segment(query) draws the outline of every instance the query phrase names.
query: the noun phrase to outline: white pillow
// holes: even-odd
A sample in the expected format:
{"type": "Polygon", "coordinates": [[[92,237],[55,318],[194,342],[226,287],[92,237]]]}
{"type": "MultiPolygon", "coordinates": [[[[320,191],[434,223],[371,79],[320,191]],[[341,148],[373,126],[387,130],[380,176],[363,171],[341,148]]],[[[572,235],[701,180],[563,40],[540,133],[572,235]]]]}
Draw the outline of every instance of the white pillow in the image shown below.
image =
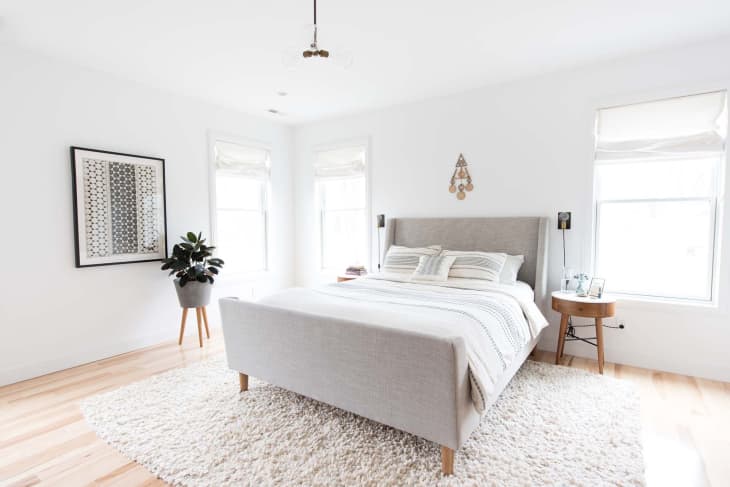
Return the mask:
{"type": "Polygon", "coordinates": [[[479,279],[496,282],[500,281],[500,274],[505,264],[507,254],[501,253],[474,251],[458,251],[444,250],[441,255],[448,256],[454,256],[455,260],[449,272],[448,276],[453,277],[479,279]]]}
{"type": "Polygon", "coordinates": [[[499,282],[505,284],[515,284],[517,281],[517,275],[524,261],[524,256],[520,255],[507,255],[506,258],[505,263],[500,274],[499,282]]]}
{"type": "Polygon", "coordinates": [[[437,281],[444,282],[448,279],[449,271],[456,257],[437,255],[435,256],[421,256],[418,265],[411,278],[414,281],[437,281]]]}
{"type": "Polygon", "coordinates": [[[403,273],[412,274],[418,266],[420,257],[425,256],[433,256],[438,255],[441,251],[441,245],[436,245],[419,248],[412,248],[401,246],[391,245],[385,257],[383,268],[383,272],[388,273],[403,273]]]}

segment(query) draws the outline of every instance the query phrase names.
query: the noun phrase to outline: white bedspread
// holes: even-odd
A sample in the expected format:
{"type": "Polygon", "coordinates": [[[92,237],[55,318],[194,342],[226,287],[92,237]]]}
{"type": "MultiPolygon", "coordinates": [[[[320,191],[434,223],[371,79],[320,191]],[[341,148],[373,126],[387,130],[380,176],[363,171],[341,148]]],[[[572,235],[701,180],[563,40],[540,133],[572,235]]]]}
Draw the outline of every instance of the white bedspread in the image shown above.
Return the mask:
{"type": "Polygon", "coordinates": [[[489,284],[475,291],[473,284],[451,280],[445,285],[420,284],[368,278],[308,289],[293,288],[261,300],[262,304],[315,314],[363,322],[373,325],[410,330],[442,336],[461,336],[465,341],[471,381],[471,396],[477,410],[482,413],[495,392],[494,386],[517,355],[548,323],[533,301],[531,289],[520,286],[489,284]]]}

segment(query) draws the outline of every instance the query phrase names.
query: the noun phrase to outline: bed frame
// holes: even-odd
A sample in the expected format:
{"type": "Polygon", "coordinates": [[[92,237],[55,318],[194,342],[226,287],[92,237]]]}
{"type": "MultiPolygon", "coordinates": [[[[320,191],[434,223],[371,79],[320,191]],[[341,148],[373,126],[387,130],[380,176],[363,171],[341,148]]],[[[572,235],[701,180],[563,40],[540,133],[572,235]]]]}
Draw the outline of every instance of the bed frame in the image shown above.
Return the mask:
{"type": "MultiPolygon", "coordinates": [[[[222,324],[229,367],[239,372],[241,392],[248,390],[248,374],[281,387],[421,437],[441,445],[442,472],[446,475],[453,474],[455,452],[468,438],[479,423],[480,417],[471,400],[465,344],[462,337],[441,337],[286,309],[229,298],[220,299],[222,324]]],[[[413,247],[440,244],[445,248],[456,250],[485,250],[526,256],[517,278],[534,286],[536,304],[542,308],[547,294],[547,243],[548,219],[541,217],[514,217],[510,218],[398,218],[388,220],[385,249],[394,244],[413,247]]],[[[525,347],[495,387],[501,393],[536,345],[539,336],[525,347]]]]}

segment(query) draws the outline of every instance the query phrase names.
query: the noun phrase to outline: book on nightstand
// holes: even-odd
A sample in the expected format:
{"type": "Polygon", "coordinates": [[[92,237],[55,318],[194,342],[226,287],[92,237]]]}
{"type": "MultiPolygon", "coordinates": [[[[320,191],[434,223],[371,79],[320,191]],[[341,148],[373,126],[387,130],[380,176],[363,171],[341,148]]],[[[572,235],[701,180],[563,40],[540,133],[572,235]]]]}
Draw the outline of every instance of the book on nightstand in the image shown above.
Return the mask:
{"type": "Polygon", "coordinates": [[[349,266],[346,270],[345,274],[347,275],[358,276],[362,276],[367,274],[367,271],[364,266],[360,265],[361,266],[349,266]]]}

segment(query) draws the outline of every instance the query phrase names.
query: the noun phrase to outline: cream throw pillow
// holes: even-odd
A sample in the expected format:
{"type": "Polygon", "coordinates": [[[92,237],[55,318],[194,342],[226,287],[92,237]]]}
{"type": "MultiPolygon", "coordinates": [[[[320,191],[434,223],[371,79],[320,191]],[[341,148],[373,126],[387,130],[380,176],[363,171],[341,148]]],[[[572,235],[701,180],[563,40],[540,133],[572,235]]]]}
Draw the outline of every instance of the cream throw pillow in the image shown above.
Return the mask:
{"type": "Polygon", "coordinates": [[[411,278],[414,281],[436,281],[445,282],[448,278],[450,269],[456,257],[450,256],[442,256],[421,256],[418,265],[411,278]]]}

